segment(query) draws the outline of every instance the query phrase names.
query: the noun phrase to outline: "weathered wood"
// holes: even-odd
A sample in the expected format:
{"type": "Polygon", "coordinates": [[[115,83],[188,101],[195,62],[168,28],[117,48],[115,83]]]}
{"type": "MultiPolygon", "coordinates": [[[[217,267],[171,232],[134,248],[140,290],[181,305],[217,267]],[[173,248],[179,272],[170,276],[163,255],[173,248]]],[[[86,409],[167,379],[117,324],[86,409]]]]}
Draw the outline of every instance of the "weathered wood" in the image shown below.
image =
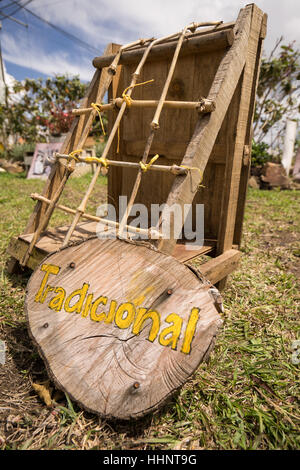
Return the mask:
{"type": "Polygon", "coordinates": [[[252,89],[249,110],[248,121],[245,140],[245,149],[248,156],[247,160],[245,160],[241,170],[240,183],[237,208],[236,217],[234,237],[234,243],[236,243],[239,247],[241,243],[245,208],[251,164],[251,153],[253,133],[253,123],[255,104],[255,100],[258,84],[261,60],[263,45],[263,40],[266,36],[267,22],[267,14],[263,15],[260,38],[257,49],[255,63],[255,71],[253,76],[252,89]]]}
{"type": "MultiPolygon", "coordinates": [[[[209,93],[208,98],[214,100],[216,104],[216,110],[211,114],[200,118],[190,143],[188,146],[182,163],[186,166],[197,167],[202,173],[206,166],[218,133],[239,80],[245,64],[251,20],[251,8],[247,7],[241,10],[234,29],[235,37],[233,44],[221,62],[209,93]]],[[[171,206],[175,202],[182,206],[193,201],[201,177],[198,172],[194,172],[193,179],[193,189],[191,186],[191,175],[187,176],[177,176],[167,201],[167,205],[171,206]]],[[[159,244],[160,250],[168,253],[172,252],[174,242],[164,239],[159,244]]],[[[163,212],[162,222],[165,216],[163,212]]]]}
{"type": "MultiPolygon", "coordinates": [[[[186,174],[189,170],[178,165],[157,165],[153,164],[147,168],[149,169],[147,170],[165,172],[170,172],[175,175],[182,174],[186,174]]],[[[135,169],[140,169],[141,165],[138,163],[125,161],[111,160],[107,160],[108,166],[114,166],[125,167],[135,169]]],[[[79,162],[84,162],[92,164],[94,163],[99,164],[101,163],[99,158],[95,157],[88,157],[87,161],[85,157],[76,157],[79,162]]],[[[64,159],[69,156],[62,154],[56,154],[56,158],[60,159],[64,159]]]]}
{"type": "Polygon", "coordinates": [[[237,268],[241,255],[240,251],[233,249],[231,249],[220,255],[208,261],[200,266],[200,272],[213,284],[215,284],[223,279],[233,271],[237,268]]]}
{"type": "MultiPolygon", "coordinates": [[[[49,229],[43,233],[39,240],[36,244],[27,262],[27,267],[33,270],[37,267],[46,256],[60,248],[69,226],[61,226],[54,229],[49,229]]],[[[186,245],[176,245],[172,255],[176,259],[181,262],[186,262],[198,256],[211,253],[215,248],[216,244],[216,240],[204,240],[204,243],[202,247],[195,247],[195,249],[186,249],[186,245]]],[[[7,249],[8,254],[12,256],[12,261],[22,259],[34,234],[24,234],[17,237],[12,237],[7,249]]],[[[91,220],[88,222],[82,222],[77,225],[72,237],[72,242],[76,243],[95,236],[96,232],[97,222],[91,220]]],[[[13,273],[18,266],[12,264],[9,272],[13,273]]]]}
{"type": "Polygon", "coordinates": [[[220,221],[220,228],[218,240],[217,253],[220,254],[232,247],[235,226],[236,212],[242,163],[247,127],[249,120],[249,109],[253,89],[257,51],[263,15],[262,11],[254,5],[245,8],[250,8],[252,16],[248,45],[247,58],[242,79],[241,94],[238,106],[237,119],[235,131],[236,137],[232,147],[232,157],[227,160],[225,169],[224,182],[224,190],[222,207],[220,221]]]}
{"type": "MultiPolygon", "coordinates": [[[[232,29],[230,28],[224,31],[217,31],[191,38],[185,39],[181,51],[181,55],[190,54],[196,54],[208,52],[220,49],[224,49],[233,43],[233,36],[232,29]]],[[[173,41],[167,43],[154,46],[149,55],[149,61],[155,60],[168,57],[172,55],[176,49],[177,41],[173,41]]],[[[125,65],[138,62],[142,56],[145,48],[141,48],[136,50],[124,52],[121,57],[120,64],[125,65]]],[[[108,66],[111,60],[111,56],[106,57],[98,57],[94,58],[93,63],[94,67],[99,68],[108,66]]]]}
{"type": "Polygon", "coordinates": [[[26,302],[26,307],[29,331],[45,362],[49,373],[58,387],[66,392],[83,407],[104,417],[127,419],[145,415],[159,406],[191,376],[213,345],[218,330],[222,322],[209,291],[210,285],[198,277],[184,265],[175,260],[152,249],[118,240],[104,240],[93,239],[50,255],[36,270],[29,281],[26,302]],[[94,267],[91,272],[91,262],[94,267]]]}
{"type": "MultiPolygon", "coordinates": [[[[157,237],[157,239],[161,236],[155,229],[151,228],[148,230],[137,227],[129,226],[131,225],[126,225],[125,228],[128,232],[141,234],[146,235],[149,239],[157,237]]],[[[115,221],[95,216],[83,212],[81,215],[81,218],[93,221],[100,222],[104,225],[115,228],[119,228],[119,223],[115,221]]],[[[76,215],[76,210],[75,210],[64,205],[56,204],[55,208],[67,213],[71,214],[76,215]]],[[[34,200],[39,200],[45,203],[51,205],[52,201],[38,194],[34,193],[30,197],[34,200]]],[[[36,241],[35,237],[32,239],[36,241]]]]}

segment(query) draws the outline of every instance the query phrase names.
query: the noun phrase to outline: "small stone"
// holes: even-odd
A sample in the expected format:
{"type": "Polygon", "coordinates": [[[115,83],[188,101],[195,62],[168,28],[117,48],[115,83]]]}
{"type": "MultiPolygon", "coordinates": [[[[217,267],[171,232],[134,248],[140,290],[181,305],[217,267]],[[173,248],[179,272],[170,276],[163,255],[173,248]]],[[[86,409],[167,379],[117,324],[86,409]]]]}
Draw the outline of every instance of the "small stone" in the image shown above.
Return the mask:
{"type": "Polygon", "coordinates": [[[259,189],[259,185],[257,181],[257,177],[253,176],[252,175],[249,179],[248,183],[249,187],[256,189],[259,189]]]}

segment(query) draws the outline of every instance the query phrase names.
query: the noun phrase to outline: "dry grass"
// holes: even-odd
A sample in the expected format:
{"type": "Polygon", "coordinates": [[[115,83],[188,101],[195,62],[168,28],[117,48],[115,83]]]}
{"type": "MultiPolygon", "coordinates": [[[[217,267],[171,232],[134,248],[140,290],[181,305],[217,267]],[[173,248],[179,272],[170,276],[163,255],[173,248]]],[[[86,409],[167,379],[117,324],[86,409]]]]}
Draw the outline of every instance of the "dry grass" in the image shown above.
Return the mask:
{"type": "MultiPolygon", "coordinates": [[[[5,250],[11,236],[20,233],[26,222],[34,204],[27,196],[33,191],[39,191],[44,183],[0,174],[0,248],[2,255],[0,269],[0,339],[5,341],[8,349],[6,365],[0,367],[0,448],[7,449],[186,449],[299,449],[298,378],[299,367],[291,362],[291,343],[297,338],[299,295],[300,252],[299,239],[300,226],[299,191],[250,191],[248,200],[242,249],[244,255],[240,267],[231,277],[224,295],[225,311],[223,328],[208,364],[202,364],[190,381],[157,413],[131,423],[107,422],[80,409],[65,396],[55,395],[53,406],[49,408],[41,401],[32,388],[32,382],[40,383],[47,380],[44,365],[28,337],[23,309],[24,296],[28,275],[10,276],[5,269],[6,256],[5,250]]],[[[69,182],[68,193],[75,205],[89,176],[69,182]]],[[[102,179],[90,209],[105,198],[105,181],[102,179]]],[[[65,216],[57,211],[52,223],[56,225],[66,222],[65,216]]]]}

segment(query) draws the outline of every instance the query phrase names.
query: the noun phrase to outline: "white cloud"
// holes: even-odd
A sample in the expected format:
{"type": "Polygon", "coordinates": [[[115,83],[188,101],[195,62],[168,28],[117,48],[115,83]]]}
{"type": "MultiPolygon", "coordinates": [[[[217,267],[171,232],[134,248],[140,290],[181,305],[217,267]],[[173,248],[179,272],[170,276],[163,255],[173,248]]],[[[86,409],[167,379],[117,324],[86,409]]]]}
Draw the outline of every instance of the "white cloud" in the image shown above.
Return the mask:
{"type": "Polygon", "coordinates": [[[38,42],[33,45],[28,49],[19,46],[23,43],[22,32],[17,36],[6,34],[3,39],[3,56],[6,61],[38,71],[50,76],[57,74],[81,75],[80,76],[82,80],[90,81],[93,75],[94,69],[90,61],[85,58],[83,53],[81,57],[77,54],[75,62],[74,57],[70,57],[68,53],[61,51],[54,51],[50,54],[45,52],[38,42]]]}
{"type": "MultiPolygon", "coordinates": [[[[31,8],[40,13],[48,19],[77,34],[81,31],[85,40],[96,46],[100,46],[108,42],[117,42],[124,43],[139,37],[163,35],[178,31],[191,21],[219,20],[230,21],[236,18],[240,9],[248,2],[240,0],[182,0],[134,0],[127,1],[121,0],[84,0],[66,0],[58,5],[54,1],[52,6],[47,0],[43,0],[47,3],[43,9],[40,1],[32,4],[31,8]]],[[[300,0],[257,0],[257,5],[268,14],[268,35],[266,41],[266,46],[269,51],[278,37],[282,35],[289,41],[294,39],[300,42],[300,0]]]]}
{"type": "MultiPolygon", "coordinates": [[[[52,0],[39,0],[31,3],[28,7],[43,17],[80,38],[94,47],[99,48],[99,56],[107,43],[112,42],[123,44],[142,37],[163,36],[180,30],[191,21],[221,20],[228,21],[234,20],[237,16],[239,11],[247,2],[239,0],[107,0],[52,0]]],[[[4,58],[10,61],[50,75],[60,72],[67,72],[71,74],[80,74],[82,79],[90,80],[93,72],[91,61],[91,54],[79,47],[71,55],[66,52],[69,46],[67,38],[61,43],[66,46],[63,50],[52,43],[52,53],[46,53],[43,46],[34,35],[34,28],[29,28],[28,34],[33,35],[32,46],[28,48],[19,46],[22,42],[21,33],[25,39],[25,32],[19,33],[19,37],[4,35],[4,58]]],[[[268,14],[268,32],[264,47],[267,51],[271,50],[277,38],[283,34],[286,43],[295,39],[300,43],[300,0],[257,0],[258,6],[268,14]]],[[[44,24],[44,34],[49,30],[44,24]]],[[[28,23],[32,18],[27,14],[28,23]]],[[[63,38],[57,33],[60,40],[63,38]]]]}

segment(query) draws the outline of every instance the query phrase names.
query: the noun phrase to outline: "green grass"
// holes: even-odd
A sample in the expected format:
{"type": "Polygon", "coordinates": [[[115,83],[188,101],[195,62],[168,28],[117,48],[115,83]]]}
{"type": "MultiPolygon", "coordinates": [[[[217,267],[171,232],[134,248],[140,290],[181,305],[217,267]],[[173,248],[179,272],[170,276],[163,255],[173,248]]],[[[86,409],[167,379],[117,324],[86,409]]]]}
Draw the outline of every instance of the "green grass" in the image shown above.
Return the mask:
{"type": "MultiPolygon", "coordinates": [[[[10,237],[21,232],[34,206],[28,195],[32,192],[41,192],[44,183],[5,174],[0,174],[0,248],[2,256],[0,266],[0,339],[5,340],[8,347],[8,359],[2,374],[0,365],[0,448],[15,449],[193,449],[299,449],[299,365],[291,363],[292,342],[299,337],[300,211],[300,193],[296,191],[269,191],[249,190],[242,247],[243,256],[240,266],[230,277],[224,296],[225,312],[223,316],[224,323],[213,352],[207,364],[202,364],[194,375],[170,401],[156,413],[132,423],[108,422],[81,410],[66,397],[59,398],[53,409],[48,409],[33,392],[31,382],[47,380],[44,366],[28,337],[23,309],[25,290],[28,276],[9,276],[5,269],[6,256],[5,251],[10,237]]],[[[70,180],[62,204],[69,200],[75,208],[90,177],[70,180]]],[[[105,198],[105,178],[99,182],[89,210],[94,210],[105,198]]],[[[54,226],[66,222],[65,215],[57,210],[51,222],[54,226]]]]}

